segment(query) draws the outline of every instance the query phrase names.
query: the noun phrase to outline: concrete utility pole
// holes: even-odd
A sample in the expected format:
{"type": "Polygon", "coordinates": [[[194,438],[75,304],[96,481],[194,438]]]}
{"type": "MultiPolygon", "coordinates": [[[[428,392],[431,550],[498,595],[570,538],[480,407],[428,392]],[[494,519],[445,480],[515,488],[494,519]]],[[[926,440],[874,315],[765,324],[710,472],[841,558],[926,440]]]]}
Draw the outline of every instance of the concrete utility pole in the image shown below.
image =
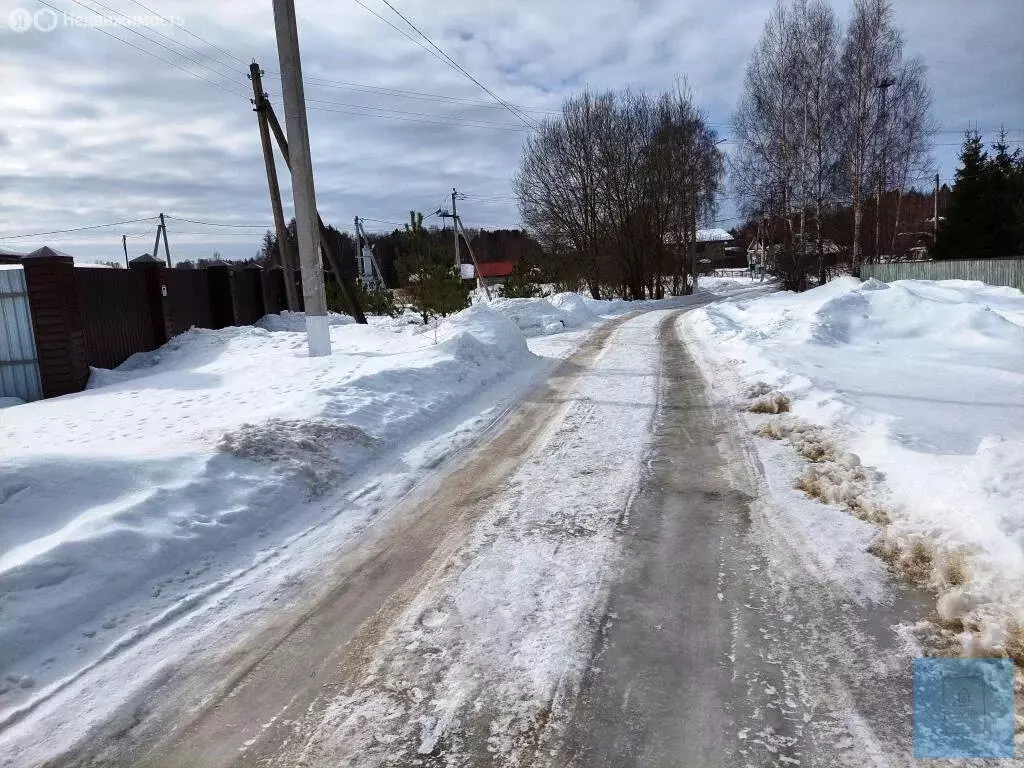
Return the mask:
{"type": "MultiPolygon", "coordinates": [[[[459,235],[459,228],[457,224],[454,227],[454,243],[455,265],[457,273],[461,274],[461,261],[459,235]]],[[[457,209],[456,205],[457,191],[454,187],[451,194],[453,223],[457,221],[457,209]]]]}
{"type": "MultiPolygon", "coordinates": [[[[335,279],[344,298],[351,310],[353,317],[358,324],[367,324],[367,320],[359,302],[354,288],[343,275],[341,267],[341,256],[335,239],[331,236],[318,212],[316,218],[319,229],[320,241],[320,246],[329,265],[334,273],[335,279]]],[[[291,167],[289,145],[271,104],[266,102],[266,116],[281,151],[283,160],[291,173],[291,167]]]]}
{"type": "Polygon", "coordinates": [[[126,268],[130,268],[130,265],[127,248],[127,235],[123,233],[122,238],[122,244],[124,252],[126,264],[126,268]]]}
{"type": "MultiPolygon", "coordinates": [[[[164,250],[166,258],[166,263],[168,268],[172,267],[167,236],[166,226],[163,213],[159,213],[160,223],[160,227],[163,237],[164,250]]],[[[154,252],[154,257],[157,257],[156,253],[154,252]]]]}
{"type": "Polygon", "coordinates": [[[319,251],[320,239],[304,95],[294,0],[272,0],[280,65],[285,117],[291,149],[291,167],[299,249],[309,353],[311,357],[330,355],[331,349],[324,283],[319,251]]]}
{"type": "Polygon", "coordinates": [[[254,110],[257,115],[259,128],[278,247],[278,265],[283,268],[287,304],[290,311],[298,311],[300,307],[294,276],[295,265],[285,222],[279,184],[267,116],[267,102],[261,79],[263,72],[258,63],[253,61],[250,66],[250,78],[252,82],[254,97],[254,110]]]}
{"type": "Polygon", "coordinates": [[[936,173],[934,181],[933,220],[933,240],[937,241],[938,228],[939,224],[938,208],[938,204],[940,184],[940,178],[938,173],[936,173]]]}
{"type": "Polygon", "coordinates": [[[153,258],[158,259],[158,253],[160,241],[162,231],[162,224],[158,224],[153,248],[152,253],[153,258]]]}

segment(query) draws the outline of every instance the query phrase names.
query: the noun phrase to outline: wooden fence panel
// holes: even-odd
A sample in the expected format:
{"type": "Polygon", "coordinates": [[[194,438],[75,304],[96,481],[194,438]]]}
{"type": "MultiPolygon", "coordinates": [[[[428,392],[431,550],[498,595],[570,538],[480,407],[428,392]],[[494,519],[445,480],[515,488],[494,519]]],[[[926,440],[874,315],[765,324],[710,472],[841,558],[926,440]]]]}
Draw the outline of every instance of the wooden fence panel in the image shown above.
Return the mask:
{"type": "Polygon", "coordinates": [[[949,260],[902,262],[879,264],[865,264],[861,266],[861,278],[872,278],[885,282],[907,279],[934,280],[950,280],[954,279],[980,281],[990,285],[1014,287],[1024,291],[1024,259],[1018,258],[1005,259],[949,260]]]}

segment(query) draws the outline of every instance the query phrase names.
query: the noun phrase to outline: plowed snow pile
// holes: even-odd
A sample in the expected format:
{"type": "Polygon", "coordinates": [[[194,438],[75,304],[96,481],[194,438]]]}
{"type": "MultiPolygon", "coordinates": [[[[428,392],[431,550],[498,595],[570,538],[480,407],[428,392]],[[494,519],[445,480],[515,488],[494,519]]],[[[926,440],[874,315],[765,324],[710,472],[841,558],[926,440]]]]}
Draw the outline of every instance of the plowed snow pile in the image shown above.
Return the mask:
{"type": "MultiPolygon", "coordinates": [[[[1019,290],[967,281],[900,281],[890,284],[844,277],[803,294],[781,293],[758,298],[727,300],[692,313],[687,326],[708,360],[734,368],[748,385],[760,382],[790,398],[792,414],[772,418],[786,435],[795,423],[823,425],[832,439],[878,473],[879,484],[890,496],[882,518],[891,517],[882,551],[916,566],[921,579],[945,594],[955,589],[960,615],[943,617],[974,631],[964,643],[1009,648],[1015,628],[1024,624],[1024,297],[1019,290]]],[[[765,425],[760,434],[779,438],[780,429],[765,425]]],[[[826,458],[804,452],[813,462],[826,458]]]]}
{"type": "MultiPolygon", "coordinates": [[[[415,444],[415,436],[457,415],[462,402],[515,371],[533,371],[539,361],[528,351],[523,334],[505,316],[479,305],[441,322],[435,343],[433,330],[383,321],[379,327],[332,322],[333,356],[309,359],[301,316],[267,317],[260,326],[191,331],[153,352],[135,355],[114,371],[95,370],[85,393],[0,410],[0,730],[95,664],[134,643],[275,553],[288,537],[323,519],[324,511],[309,503],[348,478],[363,464],[389,449],[398,452],[415,444]]],[[[406,470],[415,471],[414,458],[405,458],[406,470]]]]}

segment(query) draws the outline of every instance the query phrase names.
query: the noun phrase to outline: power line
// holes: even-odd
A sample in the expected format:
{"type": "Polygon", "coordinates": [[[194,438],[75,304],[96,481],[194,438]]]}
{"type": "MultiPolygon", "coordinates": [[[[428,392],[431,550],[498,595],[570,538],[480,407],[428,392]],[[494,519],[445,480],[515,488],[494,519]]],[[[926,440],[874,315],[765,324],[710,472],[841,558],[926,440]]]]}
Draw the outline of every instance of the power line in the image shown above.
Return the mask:
{"type": "MultiPolygon", "coordinates": [[[[318,78],[304,78],[304,82],[308,85],[329,88],[396,96],[406,98],[433,101],[446,101],[493,109],[505,109],[502,105],[478,99],[414,91],[318,78]]],[[[519,111],[543,114],[561,114],[560,110],[547,109],[514,105],[519,111]]],[[[280,73],[274,72],[265,72],[266,75],[280,77],[280,73]]]]}
{"type": "Polygon", "coordinates": [[[445,63],[443,58],[402,29],[387,19],[382,16],[359,0],[353,0],[357,4],[392,28],[397,31],[432,56],[445,63]]]}
{"type": "MultiPolygon", "coordinates": [[[[161,57],[107,31],[96,25],[87,25],[92,29],[124,44],[173,67],[191,76],[215,86],[225,91],[249,100],[249,96],[240,91],[237,91],[189,70],[176,63],[161,57]]],[[[37,0],[43,5],[53,10],[71,17],[77,19],[74,15],[44,0],[37,0]]]]}
{"type": "Polygon", "coordinates": [[[307,103],[321,104],[332,106],[373,110],[384,112],[422,117],[478,123],[485,125],[497,126],[517,130],[521,130],[518,126],[486,120],[471,118],[451,118],[441,115],[415,112],[403,110],[398,110],[374,106],[314,99],[306,99],[307,103]]]}
{"type": "Polygon", "coordinates": [[[468,78],[504,107],[532,130],[538,130],[539,126],[532,122],[524,115],[507,102],[503,100],[456,62],[405,16],[399,11],[387,0],[380,0],[423,38],[433,48],[440,54],[449,65],[468,78]]]}
{"type": "Polygon", "coordinates": [[[528,129],[513,126],[505,127],[496,125],[478,124],[473,124],[448,120],[430,120],[430,119],[364,112],[359,112],[347,109],[335,109],[324,107],[310,106],[308,111],[320,111],[371,117],[375,117],[440,125],[510,131],[521,132],[528,129]]]}
{"type": "Polygon", "coordinates": [[[44,232],[30,233],[4,236],[0,236],[0,240],[10,240],[52,235],[118,226],[154,220],[159,217],[152,216],[151,217],[115,222],[107,224],[101,224],[82,227],[44,232]]]}
{"type": "MultiPolygon", "coordinates": [[[[214,44],[183,26],[181,29],[191,36],[199,40],[214,49],[241,63],[244,66],[248,66],[246,62],[228,51],[214,44]]],[[[130,1],[157,16],[167,23],[172,23],[167,19],[160,14],[137,0],[130,0],[130,1]]]]}
{"type": "Polygon", "coordinates": [[[209,222],[174,216],[166,215],[165,218],[194,224],[214,227],[237,228],[249,228],[266,229],[269,227],[264,224],[237,224],[229,223],[209,222]]]}
{"type": "MultiPolygon", "coordinates": [[[[156,34],[165,39],[169,40],[176,45],[183,47],[202,57],[207,58],[219,66],[225,68],[234,75],[245,74],[229,65],[225,64],[217,59],[194,48],[154,28],[147,28],[149,32],[156,34]]],[[[161,46],[171,52],[196,64],[221,77],[229,77],[220,72],[216,72],[209,67],[155,40],[151,40],[133,27],[122,24],[114,19],[110,19],[149,41],[161,46]]],[[[105,5],[98,0],[91,0],[92,2],[116,15],[120,14],[118,10],[105,5]]],[[[159,14],[143,6],[141,6],[166,22],[171,23],[159,14]]],[[[82,5],[78,0],[71,0],[77,4],[82,5]]],[[[106,18],[103,14],[99,14],[102,18],[106,18]]],[[[97,12],[90,8],[92,12],[97,12]]]]}
{"type": "MultiPolygon", "coordinates": [[[[156,40],[145,35],[133,27],[125,24],[115,18],[107,16],[79,0],[70,0],[74,3],[99,16],[129,31],[150,43],[155,44],[175,55],[183,58],[215,76],[228,79],[223,73],[215,71],[208,66],[156,40]]],[[[91,0],[97,5],[116,14],[117,11],[96,0],[91,0]]]]}

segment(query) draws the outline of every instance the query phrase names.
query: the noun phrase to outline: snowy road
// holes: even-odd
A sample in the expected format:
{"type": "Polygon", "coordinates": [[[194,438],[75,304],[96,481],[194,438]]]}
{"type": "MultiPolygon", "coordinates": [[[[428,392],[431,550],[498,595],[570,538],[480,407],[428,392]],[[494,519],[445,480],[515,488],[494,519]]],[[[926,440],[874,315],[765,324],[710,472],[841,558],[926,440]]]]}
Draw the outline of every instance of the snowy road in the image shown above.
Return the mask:
{"type": "Polygon", "coordinates": [[[910,755],[910,656],[892,626],[917,619],[924,599],[892,585],[868,602],[816,576],[814,561],[778,528],[757,467],[731,415],[709,404],[701,375],[678,335],[679,308],[649,311],[607,323],[518,405],[465,462],[407,497],[386,521],[342,548],[315,601],[292,605],[258,634],[217,657],[217,663],[192,678],[218,693],[195,709],[186,702],[130,702],[77,753],[62,756],[59,765],[230,766],[625,766],[904,765],[910,755]]]}

